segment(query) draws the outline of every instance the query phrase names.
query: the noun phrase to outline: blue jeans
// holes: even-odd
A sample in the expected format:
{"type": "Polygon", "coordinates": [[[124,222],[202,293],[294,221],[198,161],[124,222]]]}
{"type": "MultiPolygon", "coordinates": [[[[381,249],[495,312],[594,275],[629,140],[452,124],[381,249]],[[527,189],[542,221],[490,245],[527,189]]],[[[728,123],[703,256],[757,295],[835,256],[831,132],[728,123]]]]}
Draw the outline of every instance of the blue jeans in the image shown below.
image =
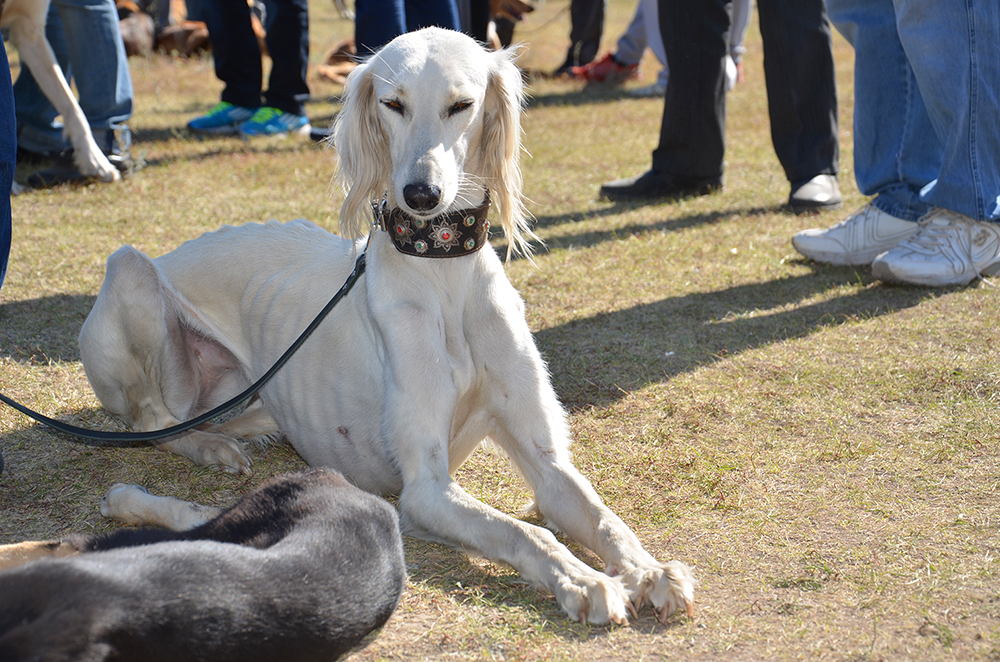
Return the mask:
{"type": "Polygon", "coordinates": [[[434,26],[456,30],[461,30],[457,5],[455,0],[356,0],[355,5],[355,37],[357,52],[360,57],[366,57],[378,50],[399,35],[425,27],[434,26]]]}
{"type": "Polygon", "coordinates": [[[1000,7],[994,0],[827,0],[829,18],[856,50],[855,75],[854,146],[855,174],[859,189],[866,195],[877,195],[874,206],[898,218],[916,220],[932,207],[941,207],[980,220],[1000,220],[1000,116],[995,105],[1000,96],[1000,7]]]}
{"type": "MultiPolygon", "coordinates": [[[[74,79],[79,93],[79,103],[90,124],[96,143],[107,152],[111,150],[116,129],[128,130],[123,124],[133,115],[133,90],[114,0],[52,0],[46,26],[46,35],[67,80],[74,79]]],[[[39,88],[30,71],[23,67],[14,87],[18,142],[22,148],[39,153],[57,153],[68,149],[72,146],[63,136],[63,125],[56,121],[57,112],[39,88]]]]}

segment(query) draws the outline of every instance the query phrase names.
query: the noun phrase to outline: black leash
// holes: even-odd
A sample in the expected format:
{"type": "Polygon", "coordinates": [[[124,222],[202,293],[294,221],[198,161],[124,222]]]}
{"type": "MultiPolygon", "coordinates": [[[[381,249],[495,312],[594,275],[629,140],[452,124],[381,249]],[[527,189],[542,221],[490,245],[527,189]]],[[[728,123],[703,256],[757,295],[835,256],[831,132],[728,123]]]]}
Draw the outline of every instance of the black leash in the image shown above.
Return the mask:
{"type": "Polygon", "coordinates": [[[366,269],[366,253],[362,253],[357,258],[354,269],[344,284],[310,324],[267,372],[248,388],[238,395],[208,412],[186,422],[161,430],[148,432],[126,433],[92,430],[71,425],[45,416],[28,408],[0,393],[0,401],[43,424],[65,434],[103,442],[103,446],[117,446],[136,445],[150,442],[181,433],[204,423],[232,409],[248,400],[262,388],[292,356],[315,330],[327,315],[349,292],[366,269]]]}

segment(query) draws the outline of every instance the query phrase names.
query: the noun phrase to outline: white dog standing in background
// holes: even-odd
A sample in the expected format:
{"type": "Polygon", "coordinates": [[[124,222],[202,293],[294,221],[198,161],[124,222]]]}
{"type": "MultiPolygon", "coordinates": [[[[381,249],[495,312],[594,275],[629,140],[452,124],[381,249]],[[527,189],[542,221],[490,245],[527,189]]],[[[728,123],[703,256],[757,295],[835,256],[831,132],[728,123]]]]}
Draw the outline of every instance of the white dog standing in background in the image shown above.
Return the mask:
{"type": "Polygon", "coordinates": [[[43,93],[62,116],[65,130],[73,146],[74,161],[81,173],[109,182],[120,180],[122,176],[102,152],[94,139],[88,122],[58,64],[54,53],[45,35],[46,18],[49,10],[49,0],[1,0],[0,28],[10,28],[10,37],[17,48],[21,61],[31,72],[43,93]]]}
{"type": "MultiPolygon", "coordinates": [[[[524,317],[524,306],[494,251],[471,234],[456,246],[462,223],[486,231],[478,216],[492,200],[512,248],[524,248],[528,235],[519,168],[522,78],[510,52],[488,52],[461,33],[431,28],[398,37],[350,75],[333,136],[348,194],[341,211],[342,228],[356,240],[343,240],[306,221],[227,227],[194,240],[154,260],[127,246],[110,256],[105,283],[81,333],[81,357],[92,386],[105,407],[141,430],[159,429],[192,417],[232,397],[269,368],[344,281],[372,223],[372,200],[385,201],[382,229],[371,229],[366,274],[241,417],[181,435],[161,445],[201,464],[218,463],[236,472],[250,467],[236,437],[283,433],[308,464],[335,467],[365,491],[397,494],[404,531],[506,562],[528,579],[550,589],[569,618],[598,624],[627,622],[627,615],[651,603],[659,620],[693,606],[694,577],[683,562],[659,563],[571,463],[569,427],[524,317]],[[499,512],[468,495],[451,475],[487,437],[506,452],[534,492],[535,506],[549,524],[595,552],[607,566],[601,573],[579,560],[550,531],[499,512]]],[[[109,495],[108,510],[128,519],[128,489],[109,495]]],[[[148,497],[134,493],[139,509],[150,507],[148,497]]]]}

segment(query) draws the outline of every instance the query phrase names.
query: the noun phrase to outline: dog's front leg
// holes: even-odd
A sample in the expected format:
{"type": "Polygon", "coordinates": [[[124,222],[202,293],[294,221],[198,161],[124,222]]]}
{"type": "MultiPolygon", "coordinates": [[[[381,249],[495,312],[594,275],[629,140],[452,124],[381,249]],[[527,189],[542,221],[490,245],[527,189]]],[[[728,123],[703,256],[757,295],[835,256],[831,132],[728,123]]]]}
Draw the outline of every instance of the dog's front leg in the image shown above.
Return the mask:
{"type": "Polygon", "coordinates": [[[494,438],[518,466],[534,491],[537,508],[549,524],[593,551],[605,562],[607,574],[620,578],[629,595],[630,610],[634,615],[645,603],[651,603],[661,623],[678,610],[693,614],[695,579],[689,567],[678,560],[662,564],[645,550],[632,530],[605,505],[592,486],[571,463],[568,447],[568,432],[561,409],[547,381],[537,380],[538,390],[525,389],[515,401],[506,403],[507,414],[499,416],[501,428],[494,433],[494,438]]]}
{"type": "MultiPolygon", "coordinates": [[[[404,482],[399,501],[404,532],[474,552],[515,567],[525,578],[552,591],[562,609],[573,619],[598,624],[627,622],[626,592],[621,582],[590,567],[578,559],[547,530],[516,519],[472,498],[449,475],[449,441],[458,395],[443,335],[443,325],[412,310],[382,328],[389,359],[386,374],[387,397],[383,414],[383,434],[389,439],[404,482]]],[[[483,428],[480,439],[489,431],[483,428]]]]}
{"type": "MultiPolygon", "coordinates": [[[[652,604],[657,619],[665,623],[670,616],[682,610],[693,616],[695,579],[692,570],[680,561],[660,562],[644,549],[635,533],[612,511],[606,506],[589,482],[570,463],[568,455],[553,450],[547,454],[543,452],[525,463],[523,455],[515,460],[533,485],[537,507],[549,524],[598,554],[605,563],[607,574],[620,578],[629,596],[630,610],[634,615],[646,604],[652,604]]],[[[535,446],[538,451],[545,446],[535,446]]]]}
{"type": "Polygon", "coordinates": [[[400,497],[403,531],[408,535],[433,540],[512,566],[526,579],[551,591],[561,608],[571,619],[596,624],[627,624],[627,591],[620,581],[593,569],[574,556],[549,530],[518,520],[492,508],[473,498],[447,476],[447,467],[437,466],[422,477],[411,476],[400,497]]]}
{"type": "Polygon", "coordinates": [[[182,531],[194,528],[218,516],[220,509],[184,501],[171,497],[160,497],[154,496],[141,486],[119,483],[113,485],[101,502],[100,509],[102,516],[130,525],[149,525],[163,527],[177,531],[182,531]]]}
{"type": "Polygon", "coordinates": [[[113,182],[121,179],[120,173],[107,159],[96,143],[87,120],[56,61],[55,55],[44,34],[44,21],[38,22],[27,17],[18,17],[11,25],[11,35],[25,64],[32,73],[41,90],[62,116],[66,131],[74,147],[74,161],[83,174],[93,176],[105,182],[113,182]]]}
{"type": "Polygon", "coordinates": [[[633,613],[647,603],[652,604],[658,618],[663,621],[679,609],[692,613],[695,581],[691,570],[681,562],[660,563],[644,549],[634,532],[606,506],[591,485],[572,464],[569,451],[570,433],[564,412],[551,385],[544,365],[523,319],[508,312],[518,309],[513,305],[495,307],[496,317],[485,319],[482,326],[496,334],[481,349],[481,359],[493,379],[487,387],[489,406],[498,423],[492,436],[518,466],[534,491],[537,507],[551,525],[593,551],[606,563],[606,573],[620,579],[628,592],[633,613]]]}

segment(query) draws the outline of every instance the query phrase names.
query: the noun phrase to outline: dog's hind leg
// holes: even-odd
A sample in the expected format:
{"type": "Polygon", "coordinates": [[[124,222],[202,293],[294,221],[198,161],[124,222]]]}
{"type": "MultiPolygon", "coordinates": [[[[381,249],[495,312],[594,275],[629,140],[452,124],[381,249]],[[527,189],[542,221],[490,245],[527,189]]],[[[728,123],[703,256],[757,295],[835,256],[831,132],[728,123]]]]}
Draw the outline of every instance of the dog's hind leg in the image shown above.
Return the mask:
{"type": "Polygon", "coordinates": [[[38,17],[18,16],[10,24],[12,38],[24,63],[32,73],[41,90],[62,116],[65,129],[74,147],[74,161],[83,174],[93,176],[105,182],[113,182],[121,179],[120,173],[107,159],[96,143],[87,120],[56,61],[55,56],[44,34],[45,25],[44,13],[38,21],[38,17]]]}
{"type": "Polygon", "coordinates": [[[241,415],[228,420],[220,424],[204,424],[198,428],[204,431],[227,436],[232,438],[243,439],[255,438],[262,439],[270,439],[278,436],[281,432],[276,421],[264,407],[261,400],[256,399],[248,406],[241,415]]]}
{"type": "MultiPolygon", "coordinates": [[[[179,317],[169,283],[164,282],[152,260],[130,246],[124,246],[109,257],[104,284],[80,334],[80,357],[91,385],[105,407],[141,431],[160,430],[182,422],[174,413],[189,418],[201,412],[206,401],[226,395],[238,382],[229,381],[216,392],[205,393],[203,359],[220,350],[195,334],[186,332],[179,317]],[[191,342],[202,344],[193,348],[191,342]]],[[[217,464],[232,472],[250,472],[250,462],[237,440],[228,435],[199,430],[193,430],[157,443],[158,447],[184,456],[201,465],[217,464]]],[[[273,422],[264,426],[263,434],[270,434],[274,427],[273,422]]],[[[239,371],[229,370],[229,376],[239,371]]]]}
{"type": "Polygon", "coordinates": [[[182,531],[194,528],[218,516],[222,509],[187,502],[171,497],[159,497],[149,494],[147,490],[141,486],[118,483],[114,485],[102,500],[100,510],[102,516],[131,525],[149,525],[163,527],[177,531],[182,531]]]}

